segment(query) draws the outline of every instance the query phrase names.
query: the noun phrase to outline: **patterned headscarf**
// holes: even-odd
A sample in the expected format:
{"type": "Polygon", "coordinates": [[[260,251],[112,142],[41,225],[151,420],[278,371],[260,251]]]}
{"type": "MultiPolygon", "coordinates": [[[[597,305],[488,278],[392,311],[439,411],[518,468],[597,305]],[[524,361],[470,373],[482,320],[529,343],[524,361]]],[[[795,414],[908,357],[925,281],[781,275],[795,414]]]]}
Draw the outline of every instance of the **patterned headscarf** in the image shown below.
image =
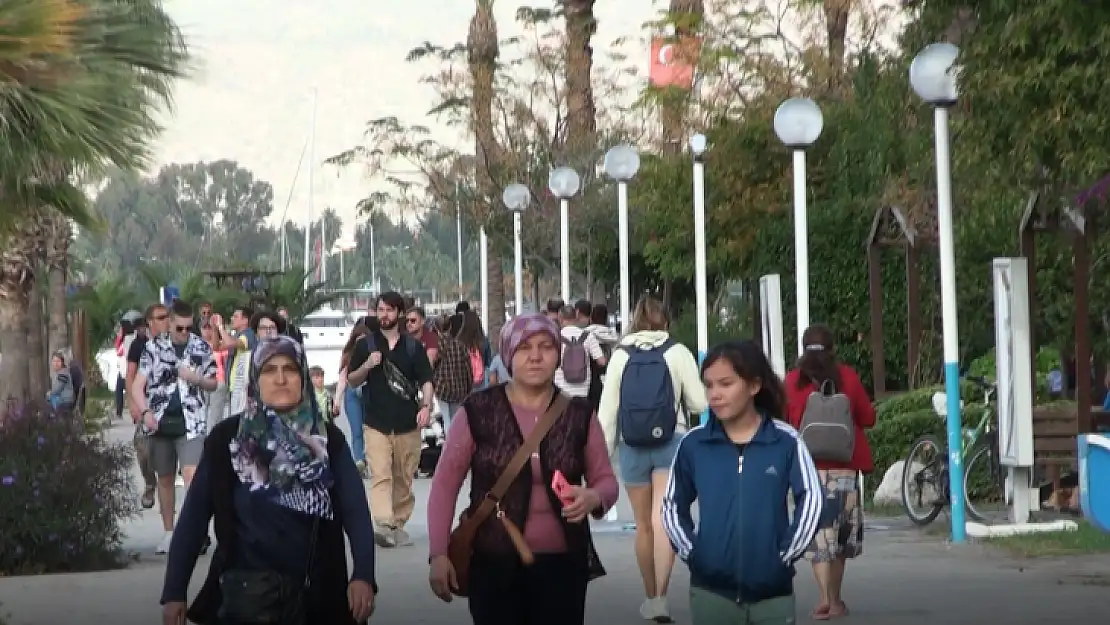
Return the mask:
{"type": "Polygon", "coordinates": [[[252,352],[249,385],[252,400],[250,408],[241,418],[239,432],[230,444],[233,465],[240,480],[255,494],[266,498],[281,506],[330,520],[334,513],[328,489],[333,483],[327,452],[326,430],[321,426],[304,350],[294,339],[285,336],[263,339],[252,352]],[[280,413],[262,402],[258,381],[263,367],[270,359],[280,355],[289,356],[300,367],[302,380],[301,403],[291,411],[280,413]]]}
{"type": "Polygon", "coordinates": [[[557,344],[560,340],[560,330],[558,325],[546,316],[536,313],[528,313],[517,316],[503,326],[501,331],[499,343],[499,351],[506,369],[512,376],[512,362],[515,352],[519,346],[537,334],[548,334],[557,344]]]}

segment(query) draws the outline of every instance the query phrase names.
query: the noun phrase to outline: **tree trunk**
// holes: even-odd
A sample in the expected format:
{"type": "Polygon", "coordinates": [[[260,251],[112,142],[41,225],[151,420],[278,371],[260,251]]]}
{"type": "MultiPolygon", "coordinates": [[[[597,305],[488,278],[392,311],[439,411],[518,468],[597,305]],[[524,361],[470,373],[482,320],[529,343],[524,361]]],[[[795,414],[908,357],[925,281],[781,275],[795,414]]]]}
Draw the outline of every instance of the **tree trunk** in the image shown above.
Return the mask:
{"type": "Polygon", "coordinates": [[[51,219],[46,248],[49,290],[47,298],[47,307],[49,318],[49,329],[47,337],[47,346],[50,354],[61,351],[70,346],[69,333],[69,325],[67,317],[68,255],[72,232],[68,220],[56,213],[51,219]]]}
{"type": "Polygon", "coordinates": [[[822,6],[825,17],[829,61],[832,72],[831,79],[831,86],[836,87],[840,85],[844,72],[844,68],[846,48],[846,36],[850,11],[854,0],[823,0],[822,6]]]}
{"type": "Polygon", "coordinates": [[[591,156],[597,148],[596,135],[596,114],[592,83],[592,51],[591,40],[597,27],[594,11],[595,0],[567,0],[565,4],[566,46],[567,137],[566,163],[580,171],[590,171],[587,165],[593,162],[591,156]]]}
{"type": "Polygon", "coordinates": [[[47,367],[46,346],[44,341],[43,316],[43,289],[40,281],[36,280],[31,283],[27,311],[25,318],[26,346],[29,396],[34,402],[45,397],[47,389],[47,367]]]}
{"type": "MultiPolygon", "coordinates": [[[[475,137],[475,151],[476,157],[475,174],[479,219],[486,223],[499,208],[498,203],[501,196],[497,172],[501,162],[500,149],[494,132],[493,117],[494,79],[499,53],[497,26],[493,13],[493,0],[476,0],[476,12],[470,21],[467,40],[468,66],[473,85],[471,99],[471,124],[475,137]]],[[[488,296],[490,326],[488,335],[497,337],[504,322],[505,296],[501,251],[498,245],[491,245],[488,256],[489,289],[488,296]]]]}
{"type": "Polygon", "coordinates": [[[30,291],[35,278],[31,261],[35,247],[34,237],[18,228],[4,241],[0,241],[0,343],[3,347],[3,356],[0,360],[0,403],[0,413],[12,405],[21,405],[29,399],[28,374],[27,317],[30,291]]]}

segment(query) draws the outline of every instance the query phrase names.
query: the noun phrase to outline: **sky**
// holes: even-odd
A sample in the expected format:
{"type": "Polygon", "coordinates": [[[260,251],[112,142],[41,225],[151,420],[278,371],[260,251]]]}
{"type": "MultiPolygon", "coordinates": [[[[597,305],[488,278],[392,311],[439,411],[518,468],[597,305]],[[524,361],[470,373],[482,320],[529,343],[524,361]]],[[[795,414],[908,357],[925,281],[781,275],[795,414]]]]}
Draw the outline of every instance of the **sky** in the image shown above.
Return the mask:
{"type": "MultiPolygon", "coordinates": [[[[175,110],[165,115],[166,130],[159,139],[154,170],[168,163],[233,159],[275,187],[274,219],[279,221],[292,191],[287,217],[303,223],[309,213],[309,160],[317,162],[360,143],[366,120],[395,115],[405,123],[419,123],[436,128],[434,120],[423,115],[432,105],[432,92],[418,82],[420,72],[403,59],[409,50],[427,40],[441,45],[464,41],[474,3],[466,0],[166,0],[166,7],[185,33],[199,65],[195,76],[177,86],[175,110]],[[299,156],[312,134],[314,88],[316,92],[315,160],[307,156],[294,186],[299,156]]],[[[356,166],[343,172],[319,164],[315,166],[313,204],[317,213],[330,205],[344,220],[346,235],[353,233],[356,203],[376,187],[356,166]]],[[[658,15],[652,0],[600,0],[597,4],[598,32],[594,40],[595,54],[615,38],[642,36],[642,24],[658,15]]],[[[501,37],[518,33],[512,17],[522,0],[500,0],[495,8],[501,37]]],[[[437,139],[458,146],[461,136],[439,127],[437,139]]]]}

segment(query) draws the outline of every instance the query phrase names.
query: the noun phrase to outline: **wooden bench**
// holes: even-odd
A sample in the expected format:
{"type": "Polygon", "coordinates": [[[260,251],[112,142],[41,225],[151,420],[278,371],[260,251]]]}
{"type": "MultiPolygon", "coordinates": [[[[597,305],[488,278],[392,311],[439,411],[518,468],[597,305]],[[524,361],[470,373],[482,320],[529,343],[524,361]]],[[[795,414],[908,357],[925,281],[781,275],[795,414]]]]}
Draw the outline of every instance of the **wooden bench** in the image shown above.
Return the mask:
{"type": "Polygon", "coordinates": [[[1075,406],[1064,405],[1062,406],[1042,406],[1034,407],[1032,416],[1034,445],[1034,461],[1036,466],[1051,468],[1057,471],[1076,467],[1076,439],[1078,432],[1078,420],[1075,406]]]}

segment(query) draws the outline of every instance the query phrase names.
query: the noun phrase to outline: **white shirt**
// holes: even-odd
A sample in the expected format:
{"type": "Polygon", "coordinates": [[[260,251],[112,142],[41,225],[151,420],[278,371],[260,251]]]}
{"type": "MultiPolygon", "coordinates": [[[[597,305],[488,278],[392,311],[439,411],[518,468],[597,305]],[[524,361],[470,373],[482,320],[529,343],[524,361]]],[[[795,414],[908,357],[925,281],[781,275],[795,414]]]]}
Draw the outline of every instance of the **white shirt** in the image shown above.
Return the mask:
{"type": "MultiPolygon", "coordinates": [[[[585,382],[574,384],[566,382],[561,365],[555,373],[554,382],[559,389],[567,396],[571,398],[585,398],[588,394],[592,367],[596,361],[604,358],[604,353],[598,340],[591,332],[586,337],[583,343],[589,359],[587,365],[586,377],[585,382]]],[[[566,326],[561,329],[561,337],[569,341],[574,341],[580,338],[585,329],[577,326],[566,326]]],[[[562,350],[565,354],[566,345],[562,345],[562,350]]]]}

